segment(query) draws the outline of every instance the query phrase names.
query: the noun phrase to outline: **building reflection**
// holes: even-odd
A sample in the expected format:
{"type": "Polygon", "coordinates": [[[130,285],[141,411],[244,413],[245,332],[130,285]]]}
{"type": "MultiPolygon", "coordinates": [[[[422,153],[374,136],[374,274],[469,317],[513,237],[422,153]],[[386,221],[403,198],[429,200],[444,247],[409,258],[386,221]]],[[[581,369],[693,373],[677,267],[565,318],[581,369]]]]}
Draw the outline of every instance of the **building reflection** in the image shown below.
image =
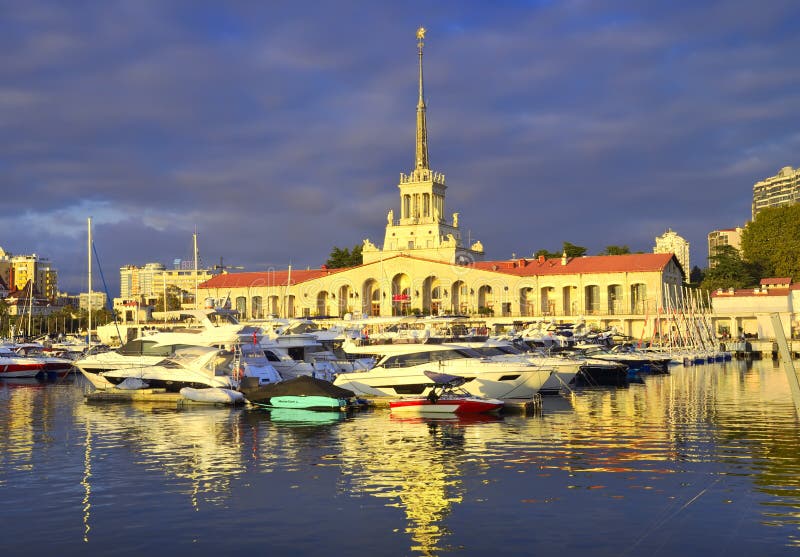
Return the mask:
{"type": "Polygon", "coordinates": [[[386,506],[402,509],[406,522],[405,530],[412,540],[411,551],[425,555],[434,555],[441,551],[448,532],[445,526],[445,520],[454,506],[462,502],[464,495],[461,466],[463,454],[480,455],[485,449],[486,440],[497,436],[490,430],[502,426],[502,418],[491,417],[439,419],[435,418],[396,418],[385,411],[383,416],[343,424],[341,432],[343,490],[386,500],[386,506]]]}

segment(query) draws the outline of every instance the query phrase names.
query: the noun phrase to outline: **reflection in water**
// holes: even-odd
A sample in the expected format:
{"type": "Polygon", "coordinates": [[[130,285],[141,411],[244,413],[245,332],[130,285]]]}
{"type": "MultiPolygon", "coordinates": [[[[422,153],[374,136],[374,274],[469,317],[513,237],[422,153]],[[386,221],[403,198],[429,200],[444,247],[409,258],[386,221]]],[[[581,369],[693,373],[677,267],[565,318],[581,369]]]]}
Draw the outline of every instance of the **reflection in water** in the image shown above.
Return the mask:
{"type": "Polygon", "coordinates": [[[197,406],[180,409],[144,403],[122,404],[86,404],[75,406],[76,421],[86,429],[87,470],[86,474],[87,482],[92,477],[91,468],[92,452],[97,458],[107,452],[122,449],[129,450],[136,464],[147,470],[157,470],[175,479],[184,481],[182,491],[190,496],[193,508],[205,503],[222,504],[229,495],[232,478],[244,470],[238,421],[239,411],[226,408],[197,406]]]}
{"type": "Polygon", "coordinates": [[[484,442],[495,436],[488,428],[502,427],[502,418],[489,416],[455,417],[451,418],[397,417],[387,412],[379,418],[350,423],[343,426],[341,435],[342,471],[352,484],[343,489],[389,500],[386,505],[401,508],[405,513],[407,524],[405,531],[410,535],[412,542],[411,551],[426,555],[436,554],[442,547],[442,538],[449,533],[444,524],[452,506],[462,502],[464,495],[460,479],[463,474],[460,463],[485,452],[484,442]]]}
{"type": "Polygon", "coordinates": [[[237,536],[238,549],[264,549],[266,542],[296,552],[319,550],[308,538],[308,528],[321,529],[341,547],[354,537],[371,543],[371,553],[434,555],[467,551],[470,555],[501,549],[509,553],[551,552],[617,555],[717,552],[744,554],[762,546],[787,554],[800,544],[800,433],[783,371],[769,362],[673,368],[671,375],[646,377],[643,384],[623,389],[586,389],[564,398],[546,398],[542,417],[400,418],[383,409],[349,416],[333,413],[123,404],[97,405],[84,403],[80,384],[0,383],[0,487],[4,502],[0,517],[9,528],[27,531],[23,539],[36,541],[35,528],[45,527],[76,555],[75,540],[93,550],[122,546],[140,549],[142,532],[175,550],[183,543],[213,543],[249,520],[250,536],[237,536]],[[32,498],[47,500],[48,513],[25,504],[32,498]],[[353,516],[377,522],[374,529],[353,524],[353,516]],[[136,527],[118,528],[134,516],[136,527]],[[147,505],[152,516],[131,505],[147,505]]]}

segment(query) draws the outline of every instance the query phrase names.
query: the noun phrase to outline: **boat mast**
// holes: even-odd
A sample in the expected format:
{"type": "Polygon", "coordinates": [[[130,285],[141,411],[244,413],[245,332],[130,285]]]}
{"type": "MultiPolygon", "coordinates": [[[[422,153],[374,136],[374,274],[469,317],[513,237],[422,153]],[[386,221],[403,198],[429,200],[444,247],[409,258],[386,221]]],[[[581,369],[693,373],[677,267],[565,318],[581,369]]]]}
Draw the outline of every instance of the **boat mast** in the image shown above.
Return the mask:
{"type": "Polygon", "coordinates": [[[194,265],[194,270],[195,292],[195,304],[194,309],[197,310],[199,306],[198,305],[198,260],[197,237],[197,231],[193,235],[193,243],[194,265]]]}
{"type": "Polygon", "coordinates": [[[27,338],[30,339],[32,331],[32,317],[33,295],[33,277],[30,281],[29,296],[28,321],[27,334],[27,338]]]}
{"type": "Polygon", "coordinates": [[[88,316],[87,339],[87,346],[90,346],[91,342],[92,316],[91,317],[92,309],[92,259],[91,255],[92,249],[92,240],[91,217],[87,217],[88,237],[87,245],[88,261],[88,316]]]}

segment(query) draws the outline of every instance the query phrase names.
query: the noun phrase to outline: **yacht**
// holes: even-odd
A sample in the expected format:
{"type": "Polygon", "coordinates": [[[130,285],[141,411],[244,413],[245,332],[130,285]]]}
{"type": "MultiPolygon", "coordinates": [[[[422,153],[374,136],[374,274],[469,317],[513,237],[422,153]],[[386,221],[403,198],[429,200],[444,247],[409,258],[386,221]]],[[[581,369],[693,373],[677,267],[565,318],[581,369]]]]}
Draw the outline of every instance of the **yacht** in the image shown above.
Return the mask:
{"type": "Polygon", "coordinates": [[[151,388],[163,388],[171,392],[178,392],[182,387],[201,388],[215,387],[233,389],[237,388],[240,379],[237,375],[238,364],[235,360],[234,352],[217,348],[196,346],[179,349],[168,358],[162,358],[157,364],[115,369],[98,373],[98,378],[114,386],[118,385],[129,379],[139,380],[151,388]]]}
{"type": "Polygon", "coordinates": [[[464,345],[472,348],[484,356],[499,361],[508,361],[525,362],[554,371],[541,387],[539,393],[544,394],[555,394],[564,389],[568,389],[570,385],[581,370],[582,362],[565,358],[545,355],[540,352],[523,351],[508,341],[488,340],[486,342],[464,343],[464,345]]]}
{"type": "Polygon", "coordinates": [[[430,371],[466,378],[463,389],[475,396],[502,399],[528,399],[535,395],[555,369],[518,361],[500,361],[485,357],[473,349],[459,344],[391,344],[358,346],[347,341],[342,347],[348,354],[371,355],[378,361],[371,369],[340,373],[335,377],[334,384],[360,395],[381,396],[428,395],[435,385],[424,372],[430,371]]]}
{"type": "Polygon", "coordinates": [[[177,351],[188,347],[199,346],[224,348],[232,350],[237,346],[259,340],[257,333],[253,334],[251,328],[244,327],[231,314],[217,310],[191,310],[170,312],[167,319],[171,326],[167,329],[142,329],[139,338],[127,342],[117,349],[112,351],[95,350],[73,362],[74,364],[95,388],[102,389],[113,386],[99,374],[103,372],[156,365],[166,358],[174,355],[177,351]]]}

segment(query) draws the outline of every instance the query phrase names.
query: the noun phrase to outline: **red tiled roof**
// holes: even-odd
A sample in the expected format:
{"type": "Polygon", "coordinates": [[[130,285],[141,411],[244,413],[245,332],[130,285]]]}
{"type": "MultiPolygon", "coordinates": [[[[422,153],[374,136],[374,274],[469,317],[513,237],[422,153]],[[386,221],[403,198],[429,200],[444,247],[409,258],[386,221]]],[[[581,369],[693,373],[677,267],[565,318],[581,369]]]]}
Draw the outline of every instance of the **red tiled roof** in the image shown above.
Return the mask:
{"type": "Polygon", "coordinates": [[[653,254],[635,254],[596,256],[590,256],[575,258],[567,258],[566,265],[562,265],[562,258],[547,259],[543,261],[535,259],[526,259],[476,262],[472,266],[477,269],[493,271],[521,276],[606,273],[617,272],[633,272],[662,271],[675,256],[670,253],[653,254]]]}
{"type": "MultiPolygon", "coordinates": [[[[289,279],[289,269],[282,270],[258,272],[228,273],[218,275],[198,285],[202,288],[236,288],[260,286],[286,286],[289,279]]],[[[291,270],[291,284],[293,285],[345,270],[345,267],[344,268],[330,269],[291,270]]]]}
{"type": "MultiPolygon", "coordinates": [[[[523,259],[477,262],[467,266],[478,270],[491,271],[520,276],[579,274],[623,272],[654,272],[663,270],[674,257],[671,253],[652,254],[648,253],[604,256],[591,256],[567,259],[567,264],[563,266],[561,258],[548,259],[542,262],[536,259],[523,259]]],[[[236,288],[260,286],[286,286],[289,270],[275,270],[277,271],[233,273],[220,274],[200,284],[200,288],[236,288]]],[[[293,285],[355,268],[355,267],[331,269],[291,270],[291,281],[293,285]]],[[[446,265],[453,265],[446,262],[403,254],[397,254],[384,260],[404,257],[417,260],[446,265]]],[[[362,266],[381,264],[377,261],[362,266]]]]}
{"type": "Polygon", "coordinates": [[[791,277],[781,278],[772,277],[770,278],[762,278],[760,282],[761,285],[789,285],[791,282],[791,277]]]}

